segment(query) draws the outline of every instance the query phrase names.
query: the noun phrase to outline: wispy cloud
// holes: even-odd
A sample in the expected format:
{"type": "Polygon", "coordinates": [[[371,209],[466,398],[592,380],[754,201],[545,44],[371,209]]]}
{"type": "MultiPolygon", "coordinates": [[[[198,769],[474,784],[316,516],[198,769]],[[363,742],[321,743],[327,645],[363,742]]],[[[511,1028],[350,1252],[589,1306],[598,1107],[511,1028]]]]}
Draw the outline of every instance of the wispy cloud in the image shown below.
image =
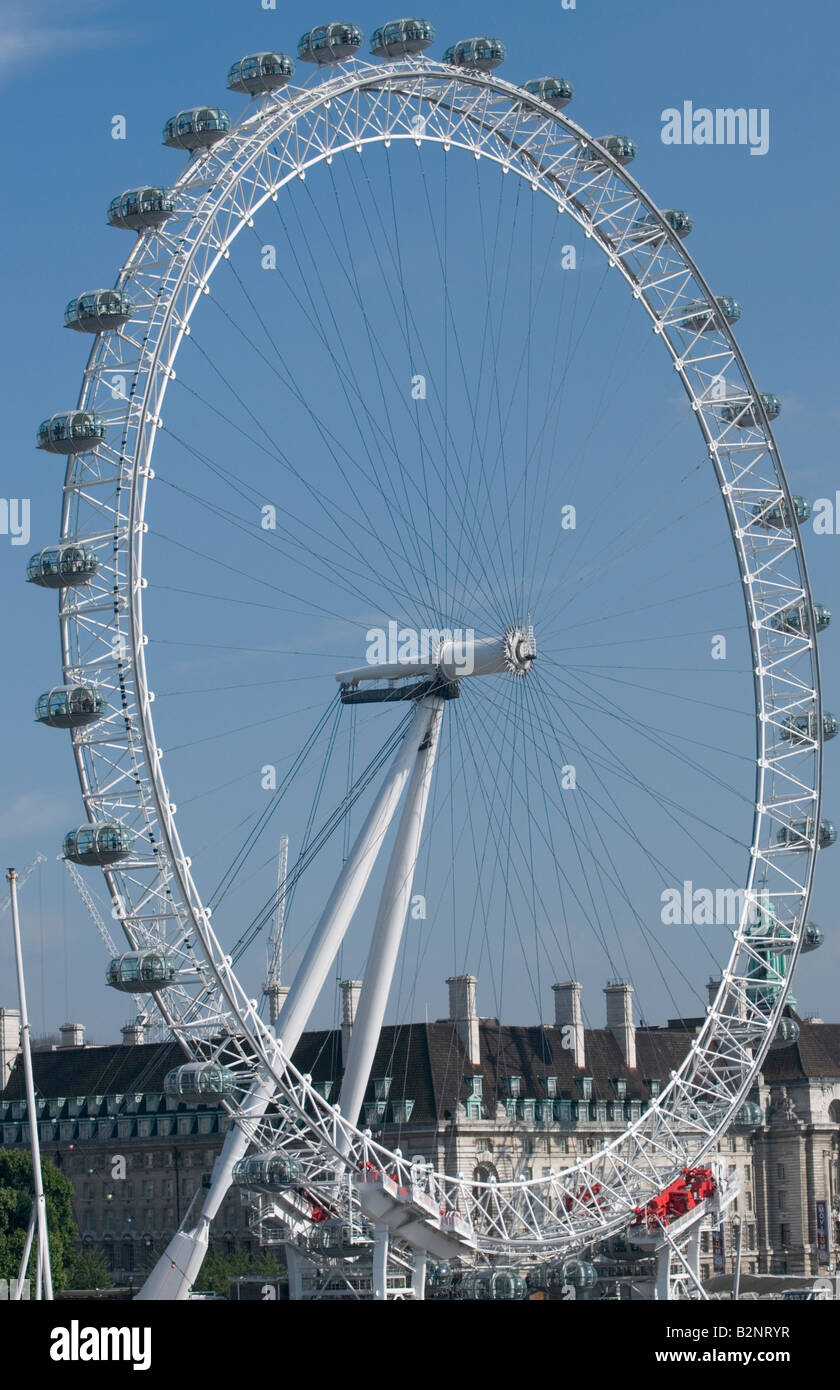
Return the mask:
{"type": "Polygon", "coordinates": [[[114,0],[25,0],[5,0],[0,16],[0,82],[8,82],[19,76],[31,82],[37,69],[32,64],[62,53],[89,51],[113,42],[121,35],[116,27],[104,26],[100,21],[116,9],[114,0]]]}
{"type": "Polygon", "coordinates": [[[76,805],[75,812],[71,798],[57,798],[47,791],[36,790],[22,794],[6,805],[0,813],[0,839],[14,840],[40,832],[48,836],[57,829],[67,829],[73,822],[74,814],[79,822],[82,818],[76,805]]]}

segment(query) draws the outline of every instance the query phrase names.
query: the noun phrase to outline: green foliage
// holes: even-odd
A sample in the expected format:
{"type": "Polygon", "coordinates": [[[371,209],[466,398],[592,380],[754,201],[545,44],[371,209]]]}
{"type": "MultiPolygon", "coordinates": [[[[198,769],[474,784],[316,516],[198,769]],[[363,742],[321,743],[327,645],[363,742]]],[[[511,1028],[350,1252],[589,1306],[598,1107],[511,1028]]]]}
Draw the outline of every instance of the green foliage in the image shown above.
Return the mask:
{"type": "MultiPolygon", "coordinates": [[[[28,1151],[0,1149],[0,1277],[15,1279],[23,1252],[33,1197],[31,1156],[28,1151]]],[[[78,1232],[72,1212],[73,1187],[51,1161],[42,1157],[41,1168],[47,1208],[47,1220],[54,1291],[59,1291],[68,1286],[68,1267],[75,1256],[75,1248],[78,1232]]],[[[34,1282],[36,1259],[34,1239],[27,1274],[34,1282]]]]}
{"type": "Polygon", "coordinates": [[[229,1280],[238,1276],[261,1274],[270,1277],[276,1277],[280,1270],[277,1260],[268,1250],[254,1257],[242,1249],[231,1254],[224,1254],[211,1250],[205,1259],[201,1270],[193,1287],[198,1292],[213,1292],[226,1298],[229,1293],[229,1280]]]}
{"type": "Polygon", "coordinates": [[[67,1288],[77,1291],[109,1288],[113,1286],[113,1280],[106,1264],[99,1254],[89,1249],[74,1252],[70,1260],[67,1275],[67,1288]]]}

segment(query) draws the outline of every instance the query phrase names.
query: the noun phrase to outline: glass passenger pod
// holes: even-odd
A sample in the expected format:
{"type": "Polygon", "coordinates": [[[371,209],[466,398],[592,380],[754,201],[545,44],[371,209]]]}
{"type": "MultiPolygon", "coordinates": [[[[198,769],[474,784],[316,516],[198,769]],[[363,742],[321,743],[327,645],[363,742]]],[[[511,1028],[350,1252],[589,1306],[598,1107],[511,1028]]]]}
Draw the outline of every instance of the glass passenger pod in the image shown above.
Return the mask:
{"type": "Polygon", "coordinates": [[[99,720],[107,706],[104,696],[96,686],[79,684],[55,687],[38,698],[35,708],[36,721],[51,728],[69,729],[83,727],[99,720]]]}
{"type": "Polygon", "coordinates": [[[564,78],[552,77],[544,77],[523,83],[523,90],[530,95],[559,110],[567,106],[574,96],[574,89],[572,84],[564,78]]]}
{"type": "MultiPolygon", "coordinates": [[[[806,851],[809,847],[809,840],[814,837],[815,825],[813,818],[793,820],[790,825],[782,826],[777,833],[777,843],[797,851],[806,851]]],[[[820,850],[836,844],[837,832],[835,824],[825,819],[820,819],[817,833],[817,840],[820,850]]]]}
{"type": "MultiPolygon", "coordinates": [[[[680,326],[689,331],[696,333],[706,333],[719,326],[716,316],[705,301],[697,301],[686,306],[681,317],[680,326]]],[[[721,317],[730,325],[739,321],[743,310],[738,300],[730,296],[716,296],[715,301],[721,317]]]]}
{"type": "Polygon", "coordinates": [[[134,306],[131,300],[119,290],[111,289],[100,289],[79,296],[68,303],[64,316],[66,327],[80,332],[97,333],[104,331],[119,329],[128,322],[134,311],[134,306]]]}
{"type": "Polygon", "coordinates": [[[763,1124],[763,1111],[759,1102],[747,1101],[736,1114],[732,1122],[734,1126],[754,1128],[763,1124]]]}
{"type": "Polygon", "coordinates": [[[75,863],[87,866],[106,866],[124,859],[132,852],[134,845],[134,834],[120,823],[103,822],[96,824],[87,824],[70,831],[63,840],[63,856],[75,863]]]}
{"type": "MultiPolygon", "coordinates": [[[[786,501],[782,498],[777,501],[770,499],[762,499],[753,508],[754,523],[763,529],[781,529],[791,526],[786,501]]],[[[800,525],[807,521],[811,514],[811,507],[806,498],[795,494],[791,499],[796,520],[800,525]]]]}
{"type": "Polygon", "coordinates": [[[225,1099],[234,1095],[237,1089],[237,1078],[236,1073],[216,1062],[207,1061],[182,1064],[168,1072],[164,1079],[164,1092],[168,1096],[187,1101],[206,1099],[225,1099]]]}
{"type": "Polygon", "coordinates": [[[386,23],[375,30],[371,38],[371,52],[373,56],[383,59],[396,59],[417,54],[427,49],[435,41],[435,30],[431,23],[422,18],[404,18],[386,23]]]}
{"type": "Polygon", "coordinates": [[[824,944],[825,937],[823,931],[815,923],[809,922],[806,924],[801,947],[801,953],[805,954],[818,949],[824,944]]]}
{"type": "MultiPolygon", "coordinates": [[[[598,143],[605,150],[622,166],[626,166],[636,157],[637,149],[635,142],[629,137],[611,134],[599,138],[598,143]]],[[[591,141],[583,140],[581,144],[581,151],[584,161],[587,166],[593,167],[604,163],[601,151],[591,141]]]]}
{"type": "MultiPolygon", "coordinates": [[[[774,615],[769,624],[775,629],[783,633],[793,635],[804,635],[810,632],[810,620],[805,604],[801,602],[790,606],[774,615]]],[[[830,610],[822,604],[814,603],[813,608],[817,634],[821,633],[830,626],[832,616],[830,610]]]]}
{"type": "Polygon", "coordinates": [[[523,1299],[527,1291],[525,1280],[513,1271],[495,1269],[474,1271],[465,1275],[461,1286],[463,1297],[468,1300],[483,1301],[511,1301],[523,1299]]]}
{"type": "MultiPolygon", "coordinates": [[[[652,214],[646,214],[635,221],[631,230],[631,238],[635,241],[657,242],[665,239],[659,220],[652,214]]],[[[690,234],[693,228],[693,219],[686,211],[678,209],[663,209],[661,216],[677,237],[681,240],[690,234]]]]}
{"type": "MultiPolygon", "coordinates": [[[[722,412],[723,419],[741,428],[761,426],[757,403],[747,397],[732,400],[723,405],[722,412]]],[[[781,403],[778,397],[772,393],[759,393],[769,420],[775,420],[781,412],[781,403]]]]}
{"type": "Polygon", "coordinates": [[[167,957],[164,951],[147,949],[127,952],[111,960],[106,971],[106,984],[118,991],[132,993],[145,993],[169,987],[177,978],[176,966],[167,957]]]}
{"type": "Polygon", "coordinates": [[[163,134],[163,142],[167,147],[186,150],[190,152],[209,147],[223,139],[231,127],[231,118],[224,109],[212,107],[196,107],[179,112],[165,123],[163,134]]]}
{"type": "MultiPolygon", "coordinates": [[[[791,716],[787,719],[781,729],[781,735],[784,739],[795,742],[805,742],[815,740],[817,733],[817,716],[815,710],[807,713],[791,716]]],[[[838,720],[831,712],[823,711],[823,740],[827,741],[836,737],[838,730],[838,720]]]]}
{"type": "Polygon", "coordinates": [[[563,1282],[578,1289],[593,1288],[597,1281],[597,1268],[589,1262],[577,1259],[570,1259],[561,1266],[563,1282]]]}
{"type": "Polygon", "coordinates": [[[484,72],[492,71],[505,61],[507,55],[505,45],[497,39],[484,36],[461,40],[446,50],[443,61],[456,67],[484,72]]]}
{"type": "Polygon", "coordinates": [[[96,554],[90,547],[71,542],[54,547],[48,547],[32,555],[27,564],[27,581],[41,587],[52,589],[79,587],[89,583],[98,570],[99,563],[96,554]]]}
{"type": "Polygon", "coordinates": [[[262,52],[244,57],[232,65],[228,74],[228,89],[235,92],[250,95],[264,94],[282,88],[288,84],[295,72],[295,63],[289,54],[278,52],[262,52]]]}
{"type": "Polygon", "coordinates": [[[39,427],[37,435],[37,446],[47,452],[63,455],[68,455],[87,451],[92,449],[105,438],[106,427],[103,420],[92,412],[79,410],[56,414],[43,421],[39,427]]]}
{"type": "Polygon", "coordinates": [[[780,1022],[770,1046],[771,1051],[779,1050],[793,1045],[798,1041],[800,1034],[799,1024],[793,1018],[783,1017],[780,1022]]]}
{"type": "Polygon", "coordinates": [[[232,1173],[232,1182],[240,1187],[270,1192],[300,1185],[303,1179],[303,1167],[300,1161],[282,1150],[261,1154],[252,1154],[235,1162],[232,1173]]]}
{"type": "Polygon", "coordinates": [[[113,227],[140,232],[160,226],[177,211],[177,198],[172,189],[148,186],[125,191],[110,202],[107,221],[113,227]]]}
{"type": "Polygon", "coordinates": [[[298,56],[300,60],[321,65],[343,62],[354,57],[362,46],[363,40],[363,33],[357,26],[344,22],[334,22],[317,26],[303,34],[298,45],[298,56]]]}

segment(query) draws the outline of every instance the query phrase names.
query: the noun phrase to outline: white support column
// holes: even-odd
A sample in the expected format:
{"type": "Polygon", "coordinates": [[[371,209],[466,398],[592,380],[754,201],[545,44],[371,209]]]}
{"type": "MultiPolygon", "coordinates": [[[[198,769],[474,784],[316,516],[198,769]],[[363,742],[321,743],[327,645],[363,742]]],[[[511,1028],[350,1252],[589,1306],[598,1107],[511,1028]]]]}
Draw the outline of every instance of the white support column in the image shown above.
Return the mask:
{"type": "Polygon", "coordinates": [[[378,1223],[375,1228],[372,1269],[372,1292],[374,1301],[387,1301],[387,1278],[389,1239],[389,1230],[387,1225],[378,1223]]]}
{"type": "Polygon", "coordinates": [[[326,908],[312,936],[304,958],[296,974],[279,1020],[279,1034],[286,1054],[291,1055],[306,1025],[357,907],[426,734],[428,711],[421,703],[414,710],[411,723],[398,749],[390,769],[337,881],[326,908]]]}
{"type": "Polygon", "coordinates": [[[426,731],[418,750],[382,894],[352,1033],[340,1098],[341,1113],[352,1126],[357,1123],[381,1030],[410,900],[442,719],[443,703],[442,699],[429,699],[421,704],[426,731]]]}
{"type": "MultiPolygon", "coordinates": [[[[297,1045],[361,897],[427,731],[428,711],[419,704],[394,756],[387,775],[340,874],[291,987],[279,1019],[278,1037],[288,1058],[297,1045]]],[[[213,1172],[213,1177],[198,1222],[188,1222],[189,1213],[136,1297],[138,1301],[185,1300],[202,1264],[207,1249],[209,1227],[229,1187],[234,1163],[247,1152],[251,1135],[236,1124],[229,1131],[213,1172]]],[[[264,1115],[276,1087],[272,1077],[257,1078],[244,1105],[250,1118],[257,1119],[264,1115]]]]}
{"type": "Polygon", "coordinates": [[[412,1288],[415,1301],[424,1301],[427,1269],[427,1256],[425,1251],[418,1250],[415,1254],[414,1261],[414,1270],[412,1280],[412,1288]]]}

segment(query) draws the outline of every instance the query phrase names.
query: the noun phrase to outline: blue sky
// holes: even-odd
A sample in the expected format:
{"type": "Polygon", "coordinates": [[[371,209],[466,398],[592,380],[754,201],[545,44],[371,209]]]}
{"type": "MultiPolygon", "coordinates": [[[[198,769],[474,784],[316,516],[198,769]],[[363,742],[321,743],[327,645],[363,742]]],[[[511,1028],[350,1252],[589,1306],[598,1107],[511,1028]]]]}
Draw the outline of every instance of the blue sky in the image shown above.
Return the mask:
{"type": "MultiPolygon", "coordinates": [[[[33,441],[39,420],[76,399],[86,345],[61,327],[63,305],[72,294],[112,281],[130,242],[104,224],[107,201],[126,186],[174,177],[180,157],[160,146],[162,122],[178,108],[205,102],[240,107],[224,88],[228,64],[246,52],[275,47],[294,52],[300,32],[327,16],[296,5],[264,12],[257,0],[204,4],[27,3],[8,2],[0,19],[0,98],[13,139],[6,142],[4,377],[8,388],[2,495],[31,498],[32,545],[14,546],[0,535],[0,572],[7,623],[3,713],[5,730],[0,835],[5,863],[23,868],[40,850],[52,858],[24,890],[30,1001],[35,1029],[54,1029],[67,1013],[86,1021],[93,1036],[111,1037],[128,1012],[101,985],[104,956],[63,869],[52,861],[64,831],[82,818],[69,749],[62,735],[38,728],[30,719],[33,699],[55,679],[56,633],[52,598],[22,583],[27,552],[52,540],[61,500],[57,462],[36,452],[33,441]],[[114,114],[127,118],[127,140],[110,138],[114,114]]],[[[457,38],[484,31],[505,39],[509,54],[501,75],[516,82],[551,71],[569,78],[577,89],[570,115],[597,136],[612,131],[632,135],[640,150],[632,172],[660,206],[688,208],[696,218],[691,248],[710,282],[745,305],[738,335],[758,383],[784,402],[776,432],[792,489],[810,498],[833,497],[840,484],[837,456],[835,236],[837,213],[831,142],[837,21],[823,6],[710,2],[700,11],[647,0],[634,6],[579,0],[574,10],[527,2],[518,6],[451,4],[430,17],[438,29],[437,53],[457,38]],[[661,112],[688,100],[696,106],[745,106],[770,110],[770,152],[753,158],[745,148],[665,146],[660,140],[661,112]]],[[[840,948],[834,913],[840,870],[839,847],[821,856],[812,916],[826,930],[826,946],[802,961],[795,990],[802,1011],[832,1018],[840,948]]],[[[806,533],[814,597],[835,608],[840,537],[806,533]]],[[[432,954],[412,1005],[436,1018],[444,1009],[443,973],[432,954]]],[[[837,621],[821,643],[826,707],[840,708],[837,621]]],[[[181,764],[177,800],[184,803],[204,772],[206,749],[181,764]]],[[[840,819],[836,746],[827,746],[826,813],[840,819]]],[[[0,1003],[14,1003],[7,926],[0,936],[0,1003]]],[[[174,689],[180,653],[157,652],[160,689],[174,689]]],[[[346,14],[368,33],[388,15],[362,3],[346,14]]],[[[508,996],[510,1017],[533,1019],[534,1005],[526,987],[508,996]]],[[[605,346],[587,358],[580,399],[611,357],[605,346]]],[[[160,715],[168,744],[177,741],[186,719],[172,706],[160,715]]],[[[358,659],[355,641],[329,647],[319,673],[329,673],[333,654],[358,659]]],[[[634,432],[644,429],[647,377],[636,394],[634,432]]],[[[688,630],[714,619],[711,610],[682,616],[688,630]]],[[[291,724],[298,739],[316,716],[314,709],[291,724]]],[[[193,829],[211,843],[210,827],[197,816],[193,829]]],[[[488,983],[481,1011],[496,1011],[488,983]]],[[[178,643],[177,608],[166,640],[178,643]]],[[[188,621],[214,625],[208,612],[188,621]]],[[[247,753],[259,765],[260,747],[247,753]]]]}

